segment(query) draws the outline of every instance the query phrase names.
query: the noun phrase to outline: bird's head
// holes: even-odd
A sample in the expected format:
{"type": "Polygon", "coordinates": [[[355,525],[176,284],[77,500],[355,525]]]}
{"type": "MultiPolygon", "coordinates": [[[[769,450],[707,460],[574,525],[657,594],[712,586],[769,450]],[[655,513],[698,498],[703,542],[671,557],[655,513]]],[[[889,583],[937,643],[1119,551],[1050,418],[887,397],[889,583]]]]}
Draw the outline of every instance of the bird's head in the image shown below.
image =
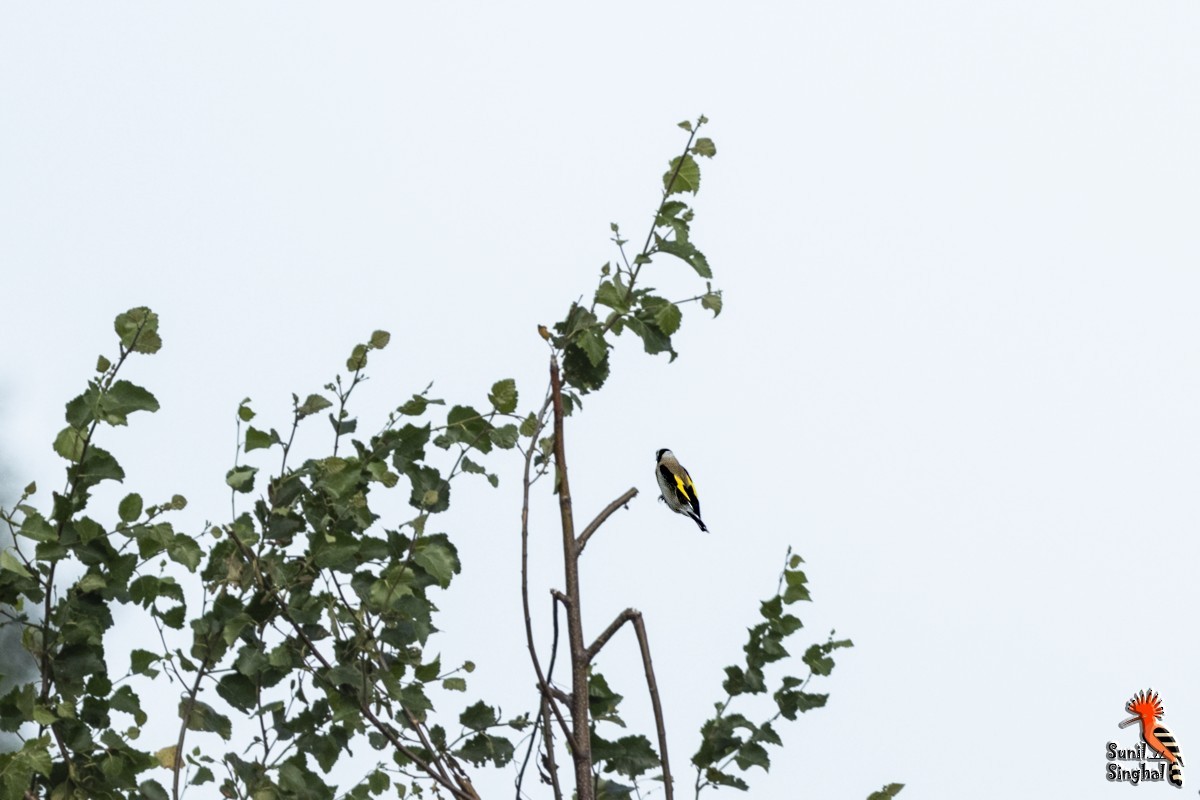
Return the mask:
{"type": "Polygon", "coordinates": [[[1164,710],[1161,701],[1156,693],[1149,689],[1135,694],[1126,705],[1127,712],[1137,715],[1119,724],[1120,728],[1142,721],[1150,721],[1156,719],[1161,719],[1164,710]]]}
{"type": "Polygon", "coordinates": [[[664,448],[657,450],[656,457],[656,463],[661,462],[664,456],[664,454],[671,455],[671,450],[664,448]]]}

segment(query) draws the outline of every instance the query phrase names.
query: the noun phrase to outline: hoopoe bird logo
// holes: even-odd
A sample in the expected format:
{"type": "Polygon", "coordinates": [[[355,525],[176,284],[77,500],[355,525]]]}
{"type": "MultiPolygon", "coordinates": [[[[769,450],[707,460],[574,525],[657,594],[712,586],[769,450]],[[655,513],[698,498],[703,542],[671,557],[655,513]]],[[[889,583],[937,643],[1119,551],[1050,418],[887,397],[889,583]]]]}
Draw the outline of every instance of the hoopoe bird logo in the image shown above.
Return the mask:
{"type": "Polygon", "coordinates": [[[1183,782],[1182,768],[1183,761],[1179,746],[1171,732],[1159,722],[1164,712],[1163,706],[1156,692],[1148,689],[1134,695],[1126,705],[1126,711],[1136,715],[1120,723],[1119,727],[1124,727],[1140,722],[1142,737],[1147,746],[1169,762],[1169,780],[1172,785],[1182,788],[1183,782]]]}

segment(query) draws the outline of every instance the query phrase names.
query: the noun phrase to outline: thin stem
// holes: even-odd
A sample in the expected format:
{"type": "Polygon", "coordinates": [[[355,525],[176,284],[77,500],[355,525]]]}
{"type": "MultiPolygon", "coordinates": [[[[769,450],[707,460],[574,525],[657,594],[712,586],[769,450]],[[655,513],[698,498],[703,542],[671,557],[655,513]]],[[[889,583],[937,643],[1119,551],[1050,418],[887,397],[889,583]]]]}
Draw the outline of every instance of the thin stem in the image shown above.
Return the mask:
{"type": "Polygon", "coordinates": [[[337,425],[335,429],[335,437],[332,455],[336,458],[339,442],[342,435],[341,425],[345,414],[345,407],[348,400],[355,387],[361,382],[360,376],[361,368],[355,370],[349,387],[343,394],[341,390],[341,379],[339,374],[336,379],[338,388],[337,393],[339,401],[339,409],[337,417],[337,425]]]}
{"type": "Polygon", "coordinates": [[[627,622],[632,623],[638,640],[643,662],[644,670],[657,730],[665,791],[666,800],[673,800],[673,780],[670,770],[664,719],[642,614],[637,610],[630,608],[624,611],[603,631],[585,652],[589,663],[618,630],[627,622]]]}
{"type": "Polygon", "coordinates": [[[546,770],[549,774],[555,800],[563,800],[563,794],[559,783],[555,758],[553,735],[549,723],[549,710],[550,702],[549,698],[543,698],[541,711],[543,724],[543,732],[545,743],[545,760],[546,770]]]}
{"type": "Polygon", "coordinates": [[[183,762],[183,749],[187,731],[188,722],[195,707],[200,685],[206,671],[207,659],[198,668],[196,677],[188,694],[188,698],[183,712],[176,747],[173,768],[173,799],[180,800],[180,780],[183,762]]]}
{"type": "Polygon", "coordinates": [[[630,489],[603,509],[591,523],[586,527],[577,539],[577,552],[582,553],[587,541],[608,518],[619,509],[626,506],[630,500],[639,493],[636,487],[630,489]]]}
{"type": "MultiPolygon", "coordinates": [[[[548,680],[542,669],[534,642],[528,584],[529,527],[531,473],[531,464],[536,448],[532,446],[526,451],[523,484],[523,500],[521,522],[522,553],[521,558],[521,589],[527,645],[538,682],[539,690],[543,697],[550,699],[550,688],[548,680]]],[[[537,416],[538,422],[531,440],[535,443],[545,425],[544,419],[552,401],[552,394],[548,392],[543,405],[537,416]]],[[[552,709],[568,743],[574,751],[574,741],[572,733],[556,704],[551,703],[552,709]]]]}
{"type": "MultiPolygon", "coordinates": [[[[628,306],[633,296],[634,286],[641,269],[645,262],[645,258],[651,253],[651,247],[658,224],[658,219],[671,194],[671,190],[700,127],[702,123],[698,123],[690,132],[689,138],[670,178],[664,188],[662,198],[653,218],[652,223],[641,252],[635,259],[625,297],[625,305],[628,306]]],[[[615,314],[610,316],[608,320],[602,328],[601,335],[606,334],[621,315],[615,314]]]]}
{"type": "Polygon", "coordinates": [[[558,472],[558,491],[563,540],[565,588],[569,602],[567,606],[568,640],[571,657],[572,686],[571,711],[574,739],[572,751],[576,776],[576,789],[578,800],[595,800],[595,789],[592,777],[587,659],[582,626],[578,561],[568,470],[565,455],[564,420],[561,379],[557,359],[552,355],[550,367],[554,416],[555,460],[558,472]]]}
{"type": "Polygon", "coordinates": [[[659,743],[666,800],[673,800],[673,779],[670,770],[664,716],[662,710],[647,637],[641,613],[635,612],[633,624],[639,643],[649,692],[651,700],[659,743]]]}

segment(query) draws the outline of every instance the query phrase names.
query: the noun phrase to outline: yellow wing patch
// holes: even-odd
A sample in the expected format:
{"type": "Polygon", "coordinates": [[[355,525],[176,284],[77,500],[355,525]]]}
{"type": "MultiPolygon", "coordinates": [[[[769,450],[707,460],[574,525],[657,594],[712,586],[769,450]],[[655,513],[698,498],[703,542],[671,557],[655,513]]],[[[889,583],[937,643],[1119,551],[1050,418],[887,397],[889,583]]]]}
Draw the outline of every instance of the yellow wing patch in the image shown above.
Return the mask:
{"type": "Polygon", "coordinates": [[[684,498],[688,499],[694,502],[697,497],[695,485],[686,471],[683,475],[674,475],[679,494],[684,498]]]}

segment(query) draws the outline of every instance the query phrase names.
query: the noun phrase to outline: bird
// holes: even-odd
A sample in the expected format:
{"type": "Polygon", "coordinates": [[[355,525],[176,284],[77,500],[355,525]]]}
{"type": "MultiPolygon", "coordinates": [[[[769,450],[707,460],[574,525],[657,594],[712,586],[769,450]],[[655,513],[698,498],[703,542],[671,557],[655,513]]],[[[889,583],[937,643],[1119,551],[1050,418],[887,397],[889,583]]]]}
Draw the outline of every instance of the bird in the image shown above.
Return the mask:
{"type": "Polygon", "coordinates": [[[700,516],[700,506],[695,486],[689,473],[678,461],[669,449],[658,449],[656,456],[656,477],[661,493],[660,500],[664,501],[671,510],[689,517],[696,522],[700,529],[707,534],[708,530],[700,516]]]}
{"type": "Polygon", "coordinates": [[[1157,721],[1163,716],[1164,710],[1157,693],[1149,689],[1143,692],[1139,692],[1126,704],[1126,711],[1135,715],[1119,724],[1119,728],[1140,722],[1142,737],[1148,747],[1170,762],[1169,782],[1178,787],[1182,787],[1183,783],[1182,769],[1183,761],[1179,746],[1171,732],[1163,725],[1157,721]]]}

